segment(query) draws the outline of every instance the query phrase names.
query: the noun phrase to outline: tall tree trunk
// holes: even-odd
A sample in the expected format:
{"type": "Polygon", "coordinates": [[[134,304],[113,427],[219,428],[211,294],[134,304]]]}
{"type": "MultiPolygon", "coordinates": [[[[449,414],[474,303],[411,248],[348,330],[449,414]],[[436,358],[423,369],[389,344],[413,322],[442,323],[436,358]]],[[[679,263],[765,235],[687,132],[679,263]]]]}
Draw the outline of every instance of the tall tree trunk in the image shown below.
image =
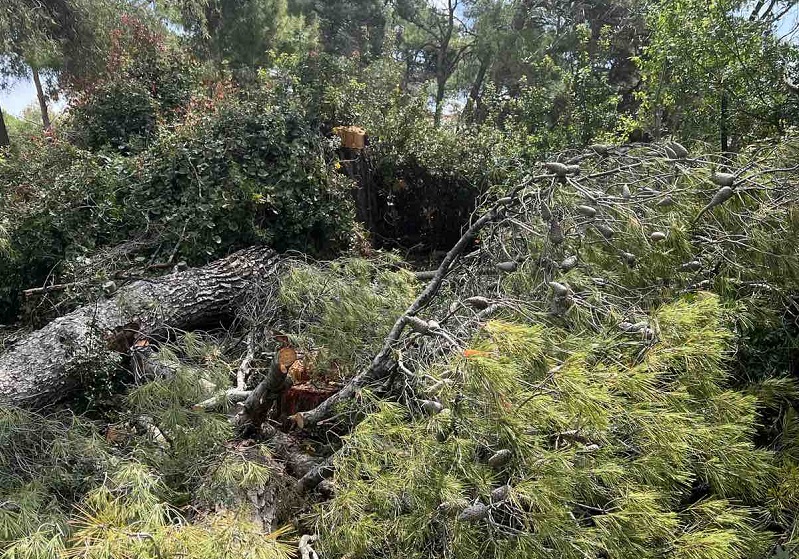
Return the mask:
{"type": "Polygon", "coordinates": [[[7,129],[5,123],[3,113],[0,107],[0,147],[9,146],[10,144],[10,140],[7,129]]]}
{"type": "Polygon", "coordinates": [[[32,69],[33,80],[36,88],[44,130],[49,130],[51,125],[47,106],[46,97],[41,82],[38,70],[33,66],[32,69]]]}
{"type": "Polygon", "coordinates": [[[437,79],[437,87],[435,103],[434,126],[439,127],[442,119],[443,109],[443,102],[445,95],[446,81],[447,81],[446,77],[438,76],[437,79]]]}
{"type": "Polygon", "coordinates": [[[279,257],[268,248],[250,248],[204,267],[171,274],[158,279],[137,281],[120,289],[114,296],[76,310],[55,320],[43,328],[24,337],[4,353],[0,353],[0,405],[19,405],[40,408],[56,403],[80,385],[97,363],[112,362],[115,355],[126,354],[137,336],[159,336],[169,328],[186,329],[216,323],[233,312],[238,303],[257,285],[266,282],[277,282],[279,257]]]}
{"type": "Polygon", "coordinates": [[[468,119],[474,121],[475,112],[479,105],[480,97],[480,93],[490,62],[490,57],[480,58],[480,66],[474,82],[471,88],[464,112],[468,119]]]}

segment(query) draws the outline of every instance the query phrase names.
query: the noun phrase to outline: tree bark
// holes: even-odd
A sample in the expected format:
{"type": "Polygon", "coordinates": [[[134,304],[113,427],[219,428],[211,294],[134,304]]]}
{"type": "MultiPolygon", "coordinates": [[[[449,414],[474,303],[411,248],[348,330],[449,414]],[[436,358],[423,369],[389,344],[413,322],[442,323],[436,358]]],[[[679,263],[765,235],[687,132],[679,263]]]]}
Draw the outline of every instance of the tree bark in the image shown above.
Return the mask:
{"type": "Polygon", "coordinates": [[[480,59],[480,66],[476,77],[471,88],[464,112],[467,119],[472,122],[477,121],[476,113],[480,105],[480,94],[490,63],[490,58],[487,56],[480,59]]]}
{"type": "Polygon", "coordinates": [[[31,67],[32,71],[33,80],[36,88],[37,96],[40,108],[43,125],[44,130],[49,130],[51,126],[47,105],[46,98],[41,82],[39,72],[35,67],[31,67]]]}
{"type": "Polygon", "coordinates": [[[436,128],[440,127],[443,114],[443,101],[445,96],[447,77],[440,75],[437,78],[437,87],[435,101],[434,124],[436,128]]]}
{"type": "Polygon", "coordinates": [[[153,280],[141,280],[119,289],[112,297],[78,309],[55,320],[43,328],[27,336],[0,356],[0,405],[17,405],[40,408],[59,402],[76,388],[96,364],[113,352],[126,353],[137,336],[162,336],[168,328],[186,329],[216,323],[232,312],[243,297],[258,283],[277,281],[279,258],[275,252],[266,248],[250,248],[203,267],[175,273],[153,280]]]}
{"type": "Polygon", "coordinates": [[[10,140],[7,129],[5,123],[3,113],[0,107],[0,147],[9,146],[10,144],[10,140]]]}

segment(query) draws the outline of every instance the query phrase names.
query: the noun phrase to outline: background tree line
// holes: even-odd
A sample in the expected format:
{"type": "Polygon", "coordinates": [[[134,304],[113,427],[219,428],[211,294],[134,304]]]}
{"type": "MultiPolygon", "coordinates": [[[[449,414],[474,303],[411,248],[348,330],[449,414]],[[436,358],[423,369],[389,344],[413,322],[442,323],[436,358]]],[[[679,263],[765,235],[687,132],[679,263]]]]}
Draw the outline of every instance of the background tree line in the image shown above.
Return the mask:
{"type": "Polygon", "coordinates": [[[760,135],[781,132],[790,122],[796,108],[783,80],[792,73],[797,52],[791,43],[794,1],[617,0],[569,1],[492,0],[365,0],[321,2],[310,0],[166,0],[159,2],[60,0],[11,0],[0,10],[0,47],[4,83],[16,77],[30,77],[36,85],[44,129],[50,126],[46,101],[65,94],[73,99],[85,94],[107,70],[115,30],[125,26],[120,17],[136,18],[168,35],[175,48],[200,61],[207,80],[229,75],[240,85],[252,83],[259,68],[270,68],[279,55],[324,54],[356,60],[358,70],[377,64],[398,66],[401,73],[399,86],[405,92],[428,97],[436,124],[440,123],[447,100],[459,101],[461,123],[487,123],[529,130],[545,149],[584,144],[603,132],[658,138],[666,134],[711,140],[730,150],[760,135]]]}

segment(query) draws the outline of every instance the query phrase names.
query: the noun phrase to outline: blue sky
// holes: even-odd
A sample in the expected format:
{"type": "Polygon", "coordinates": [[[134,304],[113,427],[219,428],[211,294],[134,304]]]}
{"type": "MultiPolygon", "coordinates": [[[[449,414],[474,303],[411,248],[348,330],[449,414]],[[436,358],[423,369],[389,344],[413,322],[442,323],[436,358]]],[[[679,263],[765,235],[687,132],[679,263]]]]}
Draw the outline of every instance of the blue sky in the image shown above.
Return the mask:
{"type": "MultiPolygon", "coordinates": [[[[10,87],[0,91],[0,106],[5,114],[9,114],[20,117],[25,109],[34,104],[38,112],[38,104],[35,87],[31,78],[22,78],[12,83],[10,87]]],[[[65,101],[63,98],[57,102],[50,101],[48,105],[52,111],[60,111],[65,105],[65,101]]]]}
{"type": "Polygon", "coordinates": [[[35,88],[31,80],[19,80],[9,89],[0,91],[0,107],[4,112],[9,113],[15,116],[20,116],[25,108],[36,101],[36,93],[35,88]]]}

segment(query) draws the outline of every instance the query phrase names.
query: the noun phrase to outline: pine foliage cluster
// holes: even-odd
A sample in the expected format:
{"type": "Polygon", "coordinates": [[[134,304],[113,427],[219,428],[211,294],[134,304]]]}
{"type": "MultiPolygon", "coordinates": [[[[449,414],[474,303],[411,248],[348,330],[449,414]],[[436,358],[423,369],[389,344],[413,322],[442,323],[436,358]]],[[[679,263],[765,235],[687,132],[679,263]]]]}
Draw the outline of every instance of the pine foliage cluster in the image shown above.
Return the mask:
{"type": "Polygon", "coordinates": [[[379,349],[385,336],[398,316],[412,301],[419,289],[412,273],[399,267],[400,260],[389,254],[367,260],[362,258],[341,258],[327,265],[300,264],[293,266],[281,284],[278,296],[288,331],[301,348],[315,353],[315,368],[319,370],[334,370],[345,379],[365,366],[379,349]]]}
{"type": "MultiPolygon", "coordinates": [[[[114,402],[90,413],[95,420],[57,414],[45,416],[17,408],[0,408],[0,555],[3,559],[88,558],[94,559],[188,557],[279,559],[294,556],[297,536],[288,526],[266,534],[250,496],[258,493],[276,479],[273,452],[267,444],[241,444],[227,416],[228,407],[206,410],[197,404],[223,395],[231,386],[231,373],[241,361],[211,334],[183,333],[171,344],[162,345],[155,360],[170,374],[129,388],[121,398],[102,392],[114,402]]],[[[285,330],[299,348],[315,355],[314,370],[335,370],[345,378],[370,358],[394,320],[419,289],[416,281],[395,256],[386,256],[369,260],[352,258],[321,265],[294,261],[277,292],[258,297],[242,310],[242,321],[254,319],[263,305],[277,305],[270,311],[281,318],[272,325],[285,330]]],[[[116,387],[125,379],[111,378],[116,387]]]]}
{"type": "Polygon", "coordinates": [[[263,488],[272,476],[269,450],[263,444],[240,449],[228,444],[234,433],[225,415],[192,409],[197,402],[214,395],[218,386],[227,388],[229,367],[214,344],[187,334],[175,347],[181,358],[166,348],[158,358],[164,366],[174,367],[174,375],[133,389],[123,401],[114,423],[101,433],[100,422],[57,415],[43,416],[16,408],[0,408],[0,557],[5,559],[86,558],[96,559],[184,557],[279,559],[290,557],[296,545],[286,528],[267,534],[245,495],[263,488]]]}
{"type": "MultiPolygon", "coordinates": [[[[313,444],[334,443],[332,495],[289,529],[265,534],[246,497],[275,480],[275,446],[239,440],[223,412],[196,405],[227,392],[241,360],[241,344],[225,334],[181,334],[159,353],[159,361],[173,373],[130,389],[103,417],[118,430],[111,436],[93,421],[61,415],[45,417],[17,409],[0,409],[0,557],[178,557],[281,558],[296,553],[297,537],[310,529],[320,537],[313,547],[326,557],[497,557],[755,559],[796,552],[799,502],[799,388],[792,367],[797,332],[795,295],[799,276],[796,138],[787,138],[778,147],[758,146],[735,157],[685,155],[660,145],[613,148],[599,146],[529,170],[529,176],[507,196],[497,189],[478,212],[502,208],[446,277],[442,289],[414,320],[428,328],[408,328],[395,346],[396,374],[336,412],[337,428],[352,419],[352,433],[313,444]],[[720,183],[732,181],[731,196],[720,183]]],[[[369,363],[396,319],[421,290],[399,259],[381,256],[316,264],[289,258],[281,286],[245,306],[237,323],[247,330],[274,330],[313,359],[313,371],[345,382],[369,363]]]]}
{"type": "Polygon", "coordinates": [[[592,557],[759,558],[797,550],[796,378],[790,374],[796,334],[797,225],[795,175],[796,143],[789,139],[778,147],[756,147],[734,159],[674,153],[683,146],[646,146],[618,149],[599,146],[531,171],[525,185],[497,204],[506,208],[481,234],[477,247],[446,278],[443,298],[419,313],[452,334],[422,341],[417,331],[404,338],[406,387],[398,403],[375,400],[372,412],[347,439],[336,465],[337,496],[318,510],[317,525],[330,556],[433,557],[592,557]]]}
{"type": "Polygon", "coordinates": [[[773,452],[756,448],[753,439],[757,426],[757,401],[751,394],[730,388],[727,367],[732,334],[724,325],[718,297],[704,293],[661,307],[652,317],[662,336],[657,346],[607,330],[591,336],[576,335],[568,330],[497,321],[489,322],[466,357],[457,356],[434,365],[427,373],[444,383],[439,398],[445,409],[432,417],[422,411],[383,402],[352,434],[337,465],[339,493],[318,518],[331,555],[402,557],[677,557],[681,558],[764,557],[774,538],[767,526],[796,507],[799,493],[776,493],[777,459],[773,452]]]}

